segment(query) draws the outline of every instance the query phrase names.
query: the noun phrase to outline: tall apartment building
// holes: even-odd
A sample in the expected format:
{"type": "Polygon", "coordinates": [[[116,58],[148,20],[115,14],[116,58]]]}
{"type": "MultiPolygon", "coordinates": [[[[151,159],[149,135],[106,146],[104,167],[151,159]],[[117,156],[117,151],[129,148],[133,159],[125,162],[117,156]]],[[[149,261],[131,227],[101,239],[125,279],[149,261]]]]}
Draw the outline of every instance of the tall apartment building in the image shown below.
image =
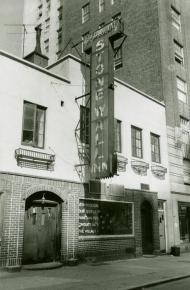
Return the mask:
{"type": "MultiPolygon", "coordinates": [[[[54,41],[49,38],[49,46],[53,48],[47,52],[50,64],[53,59],[58,58],[69,52],[73,53],[84,61],[88,60],[86,55],[83,50],[83,40],[91,33],[102,27],[113,19],[120,18],[124,24],[124,34],[127,36],[121,48],[120,43],[116,43],[117,52],[115,56],[115,76],[119,79],[127,83],[160,101],[164,101],[166,105],[166,117],[168,137],[168,151],[170,167],[170,177],[172,202],[171,209],[173,217],[173,221],[174,243],[179,244],[184,249],[190,249],[190,133],[190,73],[189,69],[190,65],[190,58],[188,54],[190,47],[190,37],[188,33],[190,24],[189,18],[190,10],[190,4],[188,0],[99,0],[65,0],[62,4],[62,32],[59,51],[57,55],[54,41]]],[[[54,12],[51,17],[58,20],[58,14],[54,12]]],[[[29,16],[24,19],[30,20],[29,16]]],[[[42,5],[46,5],[46,0],[42,5]]],[[[147,112],[151,109],[147,107],[147,112]]]]}
{"type": "Polygon", "coordinates": [[[59,54],[61,48],[62,36],[62,0],[36,0],[32,1],[28,0],[25,0],[24,11],[23,23],[30,25],[26,25],[26,31],[24,43],[24,52],[25,56],[32,52],[34,49],[36,41],[35,40],[36,37],[34,28],[37,26],[40,26],[42,30],[41,43],[42,53],[48,57],[50,63],[54,62],[59,54]]]}

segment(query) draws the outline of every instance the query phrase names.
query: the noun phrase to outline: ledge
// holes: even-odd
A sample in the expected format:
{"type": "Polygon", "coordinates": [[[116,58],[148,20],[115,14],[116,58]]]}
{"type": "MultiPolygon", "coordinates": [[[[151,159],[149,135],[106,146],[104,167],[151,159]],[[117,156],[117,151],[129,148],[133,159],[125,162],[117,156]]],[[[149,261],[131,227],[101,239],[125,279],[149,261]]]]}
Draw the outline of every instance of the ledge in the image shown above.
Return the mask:
{"type": "Polygon", "coordinates": [[[165,177],[166,172],[167,174],[167,168],[166,168],[161,165],[156,164],[152,164],[151,166],[151,170],[153,174],[157,177],[161,179],[164,179],[165,177]]]}
{"type": "Polygon", "coordinates": [[[39,169],[47,170],[51,170],[55,169],[53,167],[55,160],[55,155],[30,150],[19,148],[15,150],[15,157],[17,161],[17,165],[21,167],[27,167],[39,169]]]}
{"type": "Polygon", "coordinates": [[[131,161],[131,167],[133,168],[134,172],[140,175],[144,175],[143,176],[147,175],[147,171],[149,168],[149,164],[142,160],[137,160],[135,159],[131,161]]]}
{"type": "Polygon", "coordinates": [[[126,157],[119,153],[115,153],[117,162],[117,171],[120,172],[125,172],[126,170],[126,166],[128,163],[128,159],[126,157]]]}

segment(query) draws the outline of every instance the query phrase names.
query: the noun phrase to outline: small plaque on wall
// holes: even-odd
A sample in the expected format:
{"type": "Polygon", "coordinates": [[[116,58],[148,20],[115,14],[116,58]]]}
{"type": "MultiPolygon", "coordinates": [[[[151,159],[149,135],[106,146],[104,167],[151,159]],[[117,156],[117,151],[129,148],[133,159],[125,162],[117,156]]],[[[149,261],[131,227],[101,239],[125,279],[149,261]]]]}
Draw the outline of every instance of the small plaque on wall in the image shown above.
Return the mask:
{"type": "Polygon", "coordinates": [[[150,190],[150,185],[148,184],[141,183],[141,190],[150,190]]]}

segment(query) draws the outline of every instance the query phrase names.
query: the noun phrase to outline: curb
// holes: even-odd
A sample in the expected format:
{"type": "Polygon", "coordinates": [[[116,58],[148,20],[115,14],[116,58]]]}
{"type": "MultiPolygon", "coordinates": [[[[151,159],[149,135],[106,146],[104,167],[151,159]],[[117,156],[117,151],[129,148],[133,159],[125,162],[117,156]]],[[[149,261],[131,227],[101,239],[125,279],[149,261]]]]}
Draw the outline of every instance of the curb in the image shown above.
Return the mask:
{"type": "Polygon", "coordinates": [[[151,282],[135,286],[130,286],[125,289],[126,290],[138,290],[147,288],[157,286],[155,285],[159,285],[171,282],[180,280],[185,279],[190,277],[190,274],[186,275],[180,276],[175,276],[171,278],[169,278],[158,280],[151,282]]]}
{"type": "Polygon", "coordinates": [[[35,264],[23,265],[22,268],[24,270],[34,271],[43,270],[49,270],[59,268],[63,266],[63,264],[58,262],[56,263],[45,263],[35,264]]]}

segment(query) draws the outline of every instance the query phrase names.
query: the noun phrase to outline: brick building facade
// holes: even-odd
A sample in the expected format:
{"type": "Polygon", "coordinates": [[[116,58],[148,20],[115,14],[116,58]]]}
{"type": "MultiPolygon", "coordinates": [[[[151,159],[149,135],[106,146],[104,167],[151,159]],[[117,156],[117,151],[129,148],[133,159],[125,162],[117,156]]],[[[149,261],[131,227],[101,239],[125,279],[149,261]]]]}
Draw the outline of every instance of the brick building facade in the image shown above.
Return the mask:
{"type": "Polygon", "coordinates": [[[124,167],[113,177],[101,182],[88,180],[84,182],[77,173],[76,166],[79,162],[78,149],[76,139],[76,129],[80,116],[80,111],[76,103],[76,97],[82,95],[84,91],[84,79],[82,73],[84,69],[84,63],[72,55],[68,55],[53,65],[47,70],[8,54],[0,52],[0,61],[3,68],[1,90],[3,94],[2,100],[1,125],[5,115],[11,115],[8,128],[2,125],[1,132],[2,137],[1,148],[0,189],[0,204],[1,212],[0,219],[1,235],[0,262],[2,267],[20,266],[24,263],[36,263],[57,260],[64,262],[74,258],[83,259],[96,256],[109,258],[148,253],[157,253],[160,249],[160,241],[159,234],[161,222],[165,237],[163,251],[167,250],[173,242],[171,229],[168,225],[171,218],[170,211],[170,196],[167,151],[167,145],[165,119],[165,105],[119,80],[115,79],[115,106],[114,115],[122,125],[120,134],[121,146],[121,154],[124,158],[124,167]],[[143,160],[134,157],[131,141],[134,128],[140,127],[143,147],[143,160]],[[152,143],[150,136],[156,136],[159,141],[161,162],[158,166],[152,159],[152,143]],[[159,223],[159,201],[163,206],[163,218],[159,223]],[[30,126],[32,120],[39,122],[38,126],[30,126]],[[145,113],[148,106],[150,110],[150,115],[145,113]],[[8,79],[13,81],[10,89],[8,79]],[[127,107],[126,112],[122,111],[123,106],[127,107]]]}
{"type": "MultiPolygon", "coordinates": [[[[123,43],[116,56],[115,63],[115,76],[119,79],[127,83],[158,100],[164,101],[166,106],[166,118],[168,138],[168,152],[170,168],[170,174],[171,194],[173,198],[173,207],[172,212],[173,220],[171,224],[172,225],[175,244],[180,245],[182,250],[190,249],[189,230],[188,226],[190,219],[189,211],[190,205],[189,191],[190,177],[190,110],[189,106],[190,86],[190,60],[188,52],[190,48],[189,29],[189,2],[185,0],[169,0],[165,1],[159,0],[125,0],[85,1],[86,0],[77,1],[71,0],[62,2],[62,10],[63,16],[61,25],[62,29],[61,49],[57,57],[59,58],[68,53],[71,52],[84,61],[88,61],[88,56],[86,56],[83,50],[83,41],[87,35],[102,27],[113,19],[117,18],[121,18],[124,24],[124,33],[127,37],[123,43]]],[[[117,49],[120,45],[122,41],[118,41],[115,48],[117,49]]],[[[50,63],[52,57],[50,53],[50,63]]]]}
{"type": "MultiPolygon", "coordinates": [[[[1,244],[1,254],[0,263],[1,267],[8,267],[17,266],[27,262],[36,262],[36,260],[27,260],[25,256],[27,247],[26,238],[24,231],[26,231],[25,224],[26,215],[25,214],[25,208],[27,200],[34,194],[42,192],[50,193],[59,197],[62,205],[61,236],[61,247],[58,260],[64,263],[70,259],[76,258],[82,261],[87,257],[100,258],[102,259],[135,256],[142,255],[142,242],[141,219],[140,214],[143,201],[149,201],[152,207],[153,238],[154,240],[153,249],[155,253],[159,252],[160,247],[159,243],[157,195],[153,193],[133,190],[127,190],[121,195],[112,196],[108,193],[107,195],[93,198],[92,194],[86,194],[83,185],[79,183],[60,180],[56,180],[6,173],[1,173],[0,181],[1,183],[1,198],[4,198],[3,215],[3,226],[1,244]],[[101,201],[102,197],[106,203],[120,202],[121,203],[129,202],[133,204],[135,217],[133,221],[134,233],[130,236],[125,235],[107,236],[89,236],[85,237],[79,234],[79,205],[81,200],[93,201],[101,201]]],[[[50,247],[49,243],[46,247],[50,247]]]]}

